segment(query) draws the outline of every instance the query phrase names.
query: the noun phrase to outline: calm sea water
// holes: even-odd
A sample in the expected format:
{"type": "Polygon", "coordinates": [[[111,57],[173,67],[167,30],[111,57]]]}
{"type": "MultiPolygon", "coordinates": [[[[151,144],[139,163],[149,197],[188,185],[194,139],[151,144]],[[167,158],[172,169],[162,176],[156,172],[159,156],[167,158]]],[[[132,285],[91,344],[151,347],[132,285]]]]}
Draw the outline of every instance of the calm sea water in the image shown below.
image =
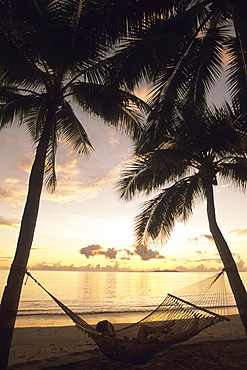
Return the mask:
{"type": "MultiPolygon", "coordinates": [[[[89,323],[95,323],[100,319],[106,317],[110,319],[114,322],[133,322],[144,317],[144,313],[151,311],[161,303],[167,294],[175,292],[179,289],[204,279],[214,274],[211,273],[197,272],[110,272],[46,271],[31,271],[32,275],[49,291],[61,301],[75,312],[84,315],[89,323]]],[[[71,325],[71,321],[62,312],[60,308],[32,279],[28,278],[27,282],[23,287],[18,313],[17,326],[40,326],[71,325]]],[[[0,292],[1,296],[5,285],[8,273],[8,270],[0,270],[0,292]]],[[[230,313],[236,313],[235,303],[230,291],[228,289],[228,304],[234,312],[230,313]]],[[[243,281],[247,287],[247,273],[240,273],[243,281]]]]}

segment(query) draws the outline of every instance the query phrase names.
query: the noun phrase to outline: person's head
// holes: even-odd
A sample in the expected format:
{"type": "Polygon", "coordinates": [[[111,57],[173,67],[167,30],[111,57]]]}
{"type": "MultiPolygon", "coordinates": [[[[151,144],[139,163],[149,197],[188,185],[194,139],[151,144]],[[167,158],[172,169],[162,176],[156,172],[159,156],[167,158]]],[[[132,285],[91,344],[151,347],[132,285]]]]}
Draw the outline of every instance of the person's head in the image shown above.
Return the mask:
{"type": "Polygon", "coordinates": [[[108,320],[105,320],[98,322],[96,326],[96,330],[102,333],[103,335],[113,337],[116,335],[114,327],[108,320]]]}

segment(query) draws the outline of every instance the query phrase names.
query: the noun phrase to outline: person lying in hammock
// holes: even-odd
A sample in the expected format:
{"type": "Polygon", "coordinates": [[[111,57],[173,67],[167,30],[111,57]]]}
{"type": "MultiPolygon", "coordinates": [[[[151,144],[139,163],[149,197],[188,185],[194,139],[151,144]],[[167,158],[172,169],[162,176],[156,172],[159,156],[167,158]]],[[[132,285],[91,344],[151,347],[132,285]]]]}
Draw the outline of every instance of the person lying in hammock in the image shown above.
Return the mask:
{"type": "MultiPolygon", "coordinates": [[[[173,334],[172,332],[172,328],[175,324],[175,320],[171,322],[164,324],[160,326],[153,327],[143,324],[140,327],[137,336],[134,340],[138,341],[143,342],[147,340],[166,341],[183,338],[198,331],[198,325],[199,319],[195,316],[192,326],[182,332],[180,332],[173,334]],[[151,337],[148,336],[151,335],[151,337]]],[[[116,337],[116,332],[114,327],[112,323],[107,320],[99,321],[96,326],[96,330],[100,332],[105,336],[116,337]]],[[[124,336],[124,339],[128,340],[130,339],[124,336]]]]}

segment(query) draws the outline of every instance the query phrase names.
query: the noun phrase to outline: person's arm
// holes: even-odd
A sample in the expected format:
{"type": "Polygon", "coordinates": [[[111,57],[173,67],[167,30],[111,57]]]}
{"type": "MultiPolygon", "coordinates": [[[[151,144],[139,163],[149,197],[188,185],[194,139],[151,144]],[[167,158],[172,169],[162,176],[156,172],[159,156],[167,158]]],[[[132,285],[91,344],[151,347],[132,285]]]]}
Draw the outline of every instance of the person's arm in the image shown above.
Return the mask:
{"type": "Polygon", "coordinates": [[[199,320],[196,316],[195,318],[192,325],[186,330],[185,331],[172,334],[167,334],[158,337],[158,341],[165,341],[182,340],[186,338],[189,338],[197,334],[198,332],[198,328],[199,320]]]}

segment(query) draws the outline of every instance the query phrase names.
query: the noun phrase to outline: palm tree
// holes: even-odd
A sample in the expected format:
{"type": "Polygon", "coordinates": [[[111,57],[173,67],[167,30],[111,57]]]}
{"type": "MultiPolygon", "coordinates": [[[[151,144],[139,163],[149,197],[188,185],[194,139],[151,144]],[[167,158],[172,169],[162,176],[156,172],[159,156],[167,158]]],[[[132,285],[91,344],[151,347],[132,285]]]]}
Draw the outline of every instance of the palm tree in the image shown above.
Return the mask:
{"type": "Polygon", "coordinates": [[[69,0],[57,2],[57,0],[39,1],[27,0],[23,2],[2,0],[0,7],[0,28],[1,32],[0,51],[0,127],[4,128],[13,124],[26,125],[36,146],[35,157],[30,174],[27,197],[22,219],[16,251],[2,298],[0,309],[0,368],[6,369],[23,280],[33,239],[44,179],[49,189],[54,190],[56,185],[55,160],[57,146],[61,140],[72,147],[76,153],[88,154],[93,147],[85,130],[73,110],[71,103],[74,102],[86,112],[101,118],[107,123],[126,132],[133,138],[137,138],[141,130],[141,118],[138,114],[140,107],[146,106],[126,90],[120,90],[114,79],[114,65],[111,61],[113,52],[112,48],[116,37],[110,37],[106,30],[103,11],[99,12],[95,1],[84,2],[69,0]]]}
{"type": "Polygon", "coordinates": [[[207,99],[209,94],[221,76],[224,71],[226,75],[226,88],[231,98],[239,104],[242,113],[246,115],[247,107],[246,97],[247,93],[247,35],[246,21],[247,13],[247,2],[243,0],[176,0],[149,2],[142,0],[137,2],[143,6],[146,12],[153,10],[154,17],[137,29],[129,43],[128,47],[118,54],[119,63],[121,67],[119,74],[119,80],[125,80],[129,87],[133,87],[141,78],[152,84],[153,113],[150,117],[155,125],[158,120],[167,119],[166,125],[174,113],[175,108],[181,99],[189,100],[195,105],[200,104],[207,99]]]}
{"type": "MultiPolygon", "coordinates": [[[[126,200],[134,195],[134,191],[130,184],[139,181],[137,191],[153,189],[160,173],[156,173],[155,180],[149,182],[145,177],[148,173],[146,168],[147,158],[156,158],[158,148],[162,148],[166,140],[170,144],[170,136],[177,136],[177,122],[173,122],[177,114],[177,107],[183,100],[195,107],[205,104],[209,95],[223,73],[226,73],[226,87],[231,100],[238,109],[241,118],[238,122],[237,130],[245,136],[246,130],[247,94],[247,58],[246,54],[247,44],[247,30],[246,26],[247,4],[246,0],[221,0],[217,1],[207,0],[172,0],[157,4],[161,12],[147,25],[139,30],[131,42],[129,47],[117,56],[121,62],[122,69],[119,73],[119,80],[124,79],[131,89],[141,79],[151,84],[151,110],[147,119],[148,129],[136,148],[137,153],[141,154],[134,163],[132,168],[133,172],[129,179],[126,171],[126,200]],[[155,150],[154,157],[149,155],[155,150]],[[140,170],[142,164],[145,169],[140,170]],[[134,172],[136,177],[134,182],[134,172]],[[131,69],[134,73],[130,73],[131,69]]],[[[241,315],[246,330],[246,308],[241,309],[240,306],[247,305],[245,297],[243,305],[240,298],[236,301],[242,313],[241,315]]],[[[140,225],[140,232],[146,233],[146,227],[140,225]]],[[[234,293],[240,297],[240,291],[235,286],[234,293]]],[[[152,165],[156,168],[157,164],[152,160],[152,165]]],[[[145,218],[149,222],[148,211],[145,218]]],[[[124,182],[119,186],[124,188],[124,182]]],[[[235,279],[239,281],[238,273],[235,279]]],[[[151,225],[155,229],[155,222],[151,225]]],[[[244,167],[242,162],[240,168],[244,167]]],[[[233,283],[233,273],[231,279],[233,283]]]]}
{"type": "Polygon", "coordinates": [[[135,114],[134,105],[138,108],[139,102],[127,92],[132,89],[142,80],[157,81],[154,85],[154,114],[150,116],[154,124],[150,126],[152,132],[159,133],[164,129],[157,123],[169,104],[172,111],[177,99],[188,90],[195,101],[201,100],[218,75],[221,65],[222,42],[224,41],[231,59],[231,77],[229,81],[234,88],[232,94],[239,99],[241,107],[245,105],[246,86],[245,35],[245,24],[246,6],[244,0],[232,1],[175,0],[150,2],[146,0],[68,0],[64,1],[50,0],[2,0],[0,7],[0,21],[1,39],[0,43],[1,119],[0,123],[2,128],[19,120],[19,124],[27,124],[33,139],[37,145],[35,158],[30,176],[28,196],[22,220],[17,249],[1,304],[0,319],[4,317],[4,324],[1,328],[0,343],[1,363],[5,368],[8,355],[24,272],[33,238],[45,170],[47,183],[53,190],[56,184],[55,173],[55,156],[58,140],[63,139],[72,145],[76,151],[87,154],[92,146],[88,137],[70,106],[72,99],[82,107],[84,111],[102,118],[108,123],[125,130],[135,139],[139,134],[139,116],[135,114]],[[221,26],[233,23],[234,18],[235,37],[224,33],[221,26]],[[114,46],[120,36],[125,36],[126,40],[120,40],[116,55],[114,46]],[[187,89],[189,80],[189,88],[192,80],[197,82],[192,89],[187,89]],[[124,86],[124,92],[119,90],[118,86],[124,86]]]}
{"type": "Polygon", "coordinates": [[[192,213],[195,202],[199,199],[205,199],[207,206],[207,212],[209,227],[226,271],[246,333],[247,333],[247,294],[238,272],[235,262],[225,239],[221,232],[216,220],[213,187],[217,185],[218,178],[229,181],[242,191],[246,190],[247,172],[247,143],[246,138],[238,127],[242,127],[242,115],[225,103],[221,108],[207,107],[193,109],[187,106],[177,108],[177,115],[174,119],[173,124],[175,128],[170,136],[164,136],[163,143],[158,138],[158,146],[154,139],[146,146],[144,139],[142,148],[138,145],[138,152],[123,172],[117,186],[121,197],[129,202],[136,194],[142,192],[147,195],[156,190],[159,194],[142,204],[141,211],[135,218],[135,225],[136,243],[141,244],[146,243],[150,239],[168,239],[174,227],[176,220],[187,221],[192,213]],[[148,146],[150,150],[142,150],[148,146]]]}

